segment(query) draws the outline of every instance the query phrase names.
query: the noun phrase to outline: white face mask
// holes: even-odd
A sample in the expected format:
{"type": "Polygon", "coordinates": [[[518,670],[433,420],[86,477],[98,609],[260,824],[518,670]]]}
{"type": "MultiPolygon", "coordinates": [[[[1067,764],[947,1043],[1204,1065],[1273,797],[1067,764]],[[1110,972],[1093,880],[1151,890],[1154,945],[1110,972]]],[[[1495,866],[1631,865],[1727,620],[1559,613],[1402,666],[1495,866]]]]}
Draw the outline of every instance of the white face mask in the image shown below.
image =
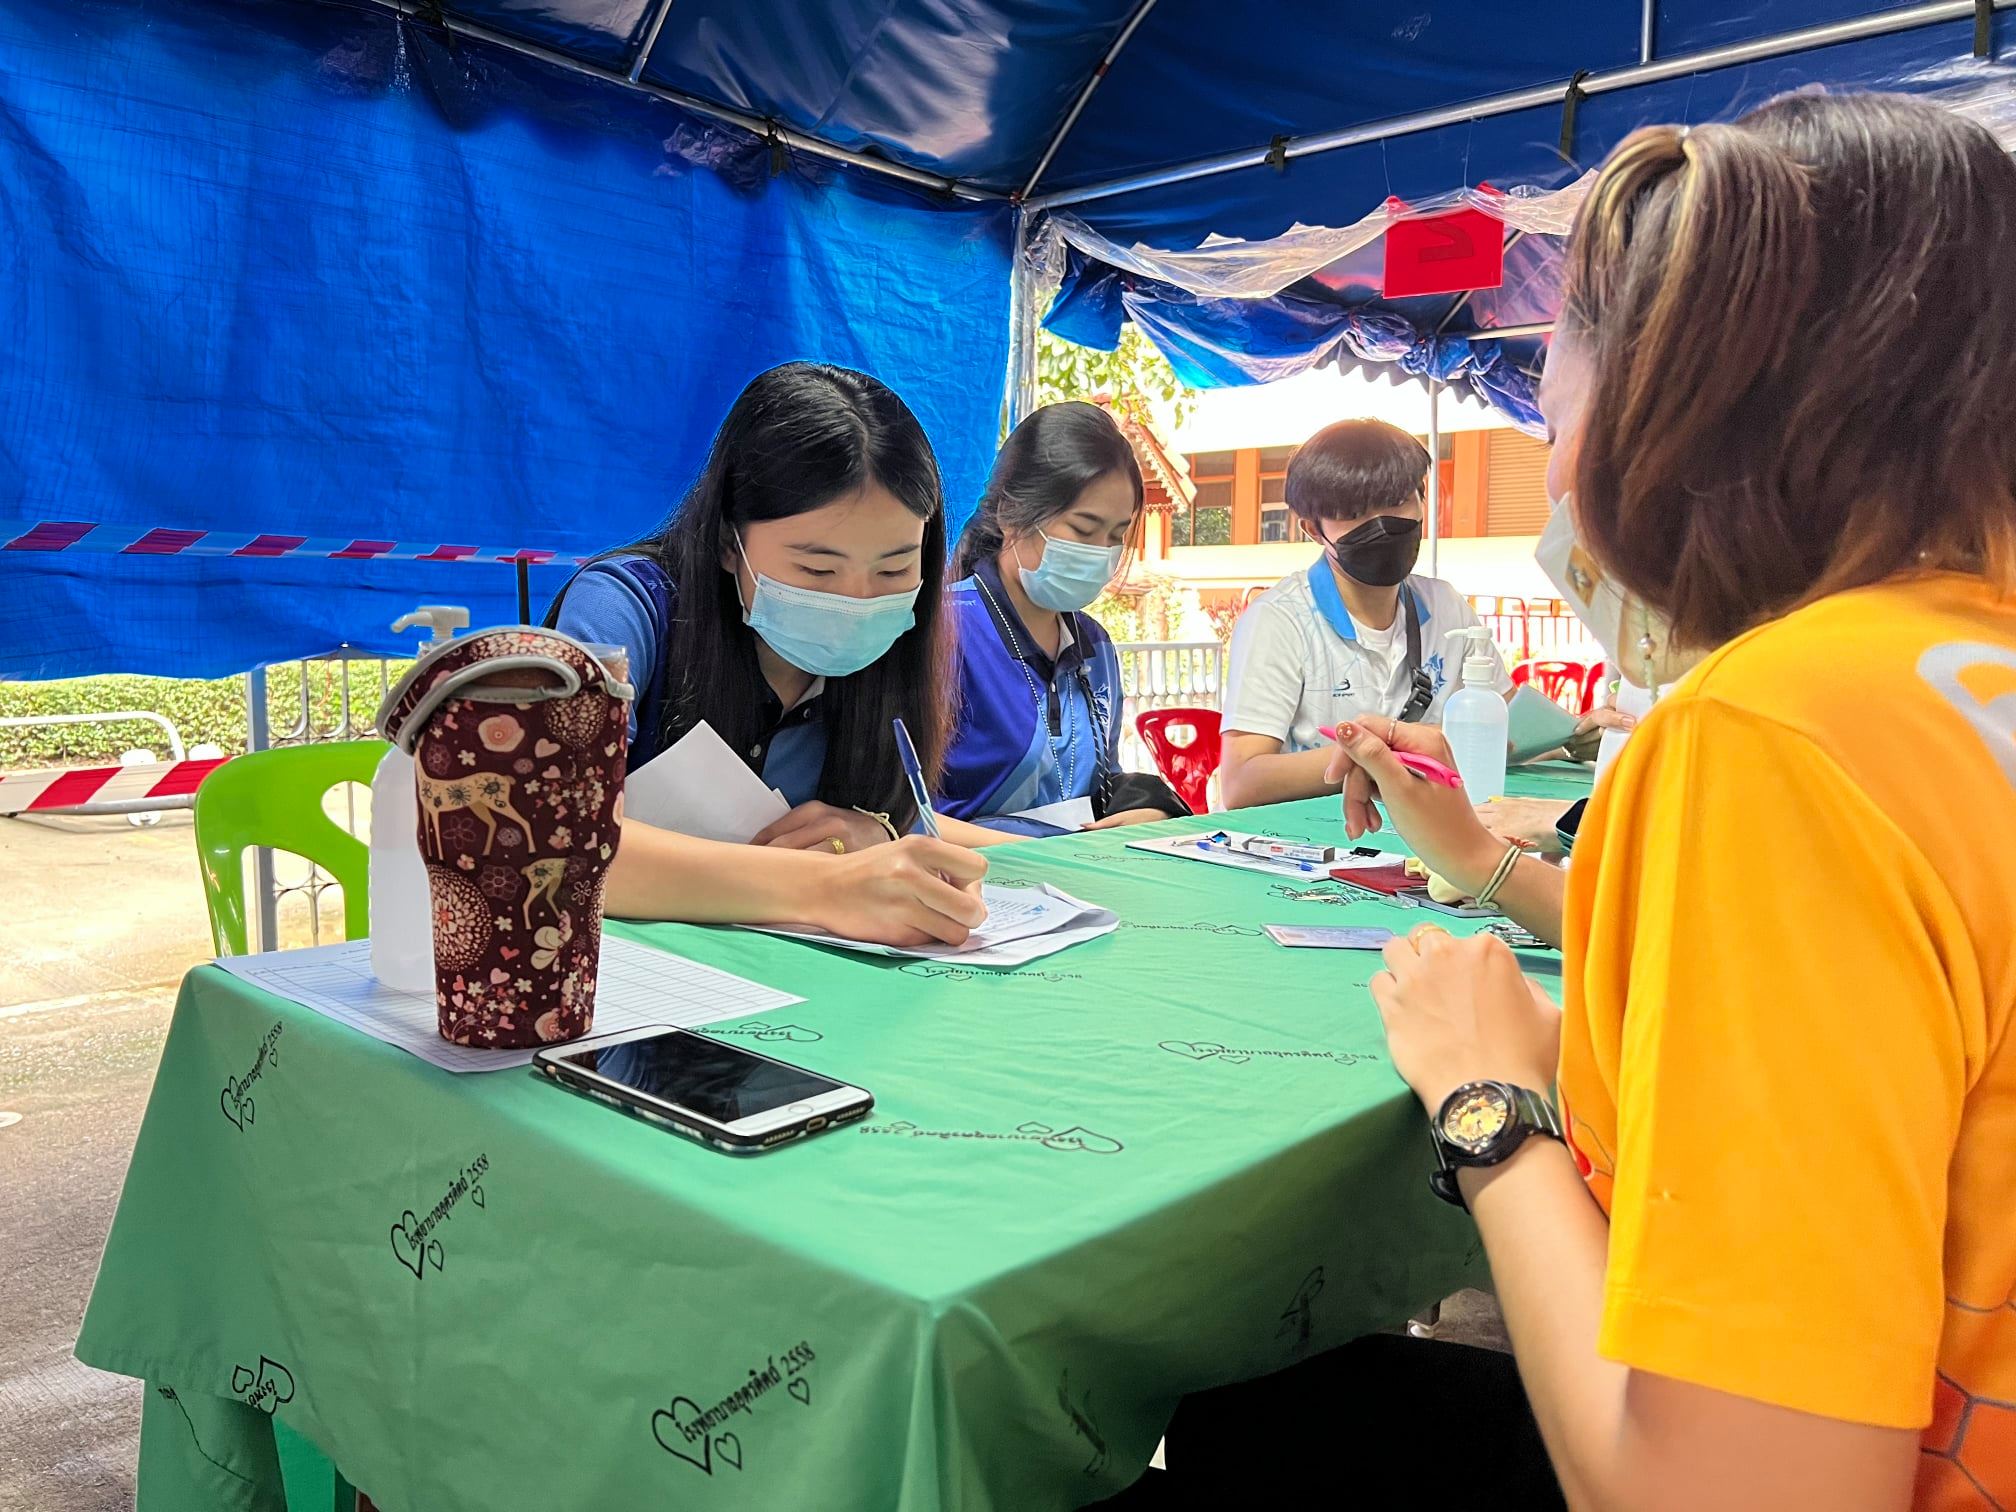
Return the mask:
{"type": "Polygon", "coordinates": [[[1662,616],[1617,586],[1580,542],[1575,531],[1571,494],[1552,501],[1550,517],[1536,547],[1535,561],[1600,644],[1607,661],[1627,682],[1650,691],[1655,698],[1661,686],[1670,686],[1699,659],[1699,653],[1677,650],[1671,643],[1669,626],[1662,616]]]}

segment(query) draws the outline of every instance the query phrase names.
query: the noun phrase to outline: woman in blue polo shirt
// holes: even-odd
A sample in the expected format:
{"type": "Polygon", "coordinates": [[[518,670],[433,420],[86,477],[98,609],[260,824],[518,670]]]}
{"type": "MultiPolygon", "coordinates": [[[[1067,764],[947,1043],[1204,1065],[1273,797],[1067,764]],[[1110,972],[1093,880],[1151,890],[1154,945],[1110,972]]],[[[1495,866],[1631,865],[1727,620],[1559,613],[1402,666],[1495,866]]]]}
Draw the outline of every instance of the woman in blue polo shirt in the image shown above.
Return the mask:
{"type": "Polygon", "coordinates": [[[1111,417],[1095,405],[1073,402],[1040,408],[1014,429],[1000,452],[983,497],[959,542],[949,597],[959,641],[958,714],[936,801],[942,813],[980,828],[947,831],[970,843],[1142,822],[1190,812],[1161,778],[1119,770],[1122,697],[1118,659],[1108,634],[1085,610],[1118,574],[1141,518],[1144,485],[1132,448],[1111,417]]]}
{"type": "Polygon", "coordinates": [[[637,694],[630,765],[638,768],[704,721],[794,808],[748,847],[689,837],[627,819],[608,877],[607,909],[616,916],[738,923],[798,923],[888,944],[961,943],[986,914],[974,890],[986,863],[967,848],[905,833],[916,817],[891,736],[892,718],[903,717],[928,775],[939,770],[947,731],[941,691],[949,682],[941,632],[944,529],[940,476],[923,428],[898,396],[867,374],[797,362],[758,375],[730,407],[699,478],[660,533],[587,566],[564,590],[548,621],[582,641],[624,647],[637,694]]]}
{"type": "MultiPolygon", "coordinates": [[[[1357,419],[1326,427],[1297,451],[1285,478],[1286,504],[1324,555],[1305,571],[1287,577],[1250,605],[1234,632],[1228,670],[1220,780],[1226,806],[1233,808],[1305,798],[1336,791],[1323,777],[1333,749],[1319,729],[1362,720],[1378,734],[1397,721],[1439,722],[1441,709],[1455,685],[1448,633],[1479,623],[1470,605],[1449,583],[1413,573],[1420,548],[1428,452],[1415,438],[1382,421],[1357,419]]],[[[1500,663],[1495,682],[1507,694],[1511,681],[1500,663]]]]}

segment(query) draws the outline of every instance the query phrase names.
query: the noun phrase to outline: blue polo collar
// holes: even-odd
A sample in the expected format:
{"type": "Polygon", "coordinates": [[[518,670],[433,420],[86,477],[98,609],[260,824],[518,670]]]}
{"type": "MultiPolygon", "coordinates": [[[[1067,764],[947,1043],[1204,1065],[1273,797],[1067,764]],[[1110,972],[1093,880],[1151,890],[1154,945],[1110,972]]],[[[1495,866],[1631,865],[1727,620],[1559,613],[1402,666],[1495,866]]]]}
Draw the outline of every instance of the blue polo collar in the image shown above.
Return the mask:
{"type": "MultiPolygon", "coordinates": [[[[1348,642],[1356,642],[1358,637],[1354,623],[1343,600],[1326,556],[1320,558],[1308,569],[1308,579],[1317,612],[1342,639],[1348,642]]],[[[1417,618],[1425,629],[1429,617],[1424,604],[1410,577],[1403,586],[1417,618]]]]}

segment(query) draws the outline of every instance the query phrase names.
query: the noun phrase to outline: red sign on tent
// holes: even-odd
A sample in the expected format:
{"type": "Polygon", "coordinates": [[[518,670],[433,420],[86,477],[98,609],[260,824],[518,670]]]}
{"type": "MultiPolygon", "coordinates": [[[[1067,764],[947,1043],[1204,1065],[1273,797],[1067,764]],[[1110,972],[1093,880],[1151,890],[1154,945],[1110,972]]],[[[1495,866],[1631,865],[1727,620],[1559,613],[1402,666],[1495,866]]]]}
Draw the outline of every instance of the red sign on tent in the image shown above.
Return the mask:
{"type": "Polygon", "coordinates": [[[1386,230],[1383,294],[1388,299],[1499,287],[1503,283],[1504,231],[1503,222],[1482,211],[1467,207],[1446,212],[1394,220],[1386,230]]]}

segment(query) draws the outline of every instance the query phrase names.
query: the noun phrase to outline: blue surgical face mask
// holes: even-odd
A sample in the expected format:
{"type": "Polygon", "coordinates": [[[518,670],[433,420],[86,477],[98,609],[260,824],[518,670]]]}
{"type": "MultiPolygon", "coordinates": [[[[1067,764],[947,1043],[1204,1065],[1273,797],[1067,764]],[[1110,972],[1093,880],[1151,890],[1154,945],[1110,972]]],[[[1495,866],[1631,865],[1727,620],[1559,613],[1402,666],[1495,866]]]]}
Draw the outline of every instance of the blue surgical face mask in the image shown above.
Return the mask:
{"type": "MultiPolygon", "coordinates": [[[[748,567],[757,584],[752,598],[744,601],[744,622],[789,664],[819,677],[843,677],[859,671],[880,659],[915,622],[914,605],[921,588],[864,599],[784,584],[759,573],[751,562],[748,567]]],[[[738,597],[742,594],[739,571],[736,575],[738,597]]]]}
{"type": "Polygon", "coordinates": [[[1103,548],[1051,537],[1044,533],[1044,554],[1036,569],[1019,568],[1021,582],[1032,603],[1046,611],[1073,612],[1086,608],[1107,589],[1120,567],[1125,545],[1103,548]]]}

